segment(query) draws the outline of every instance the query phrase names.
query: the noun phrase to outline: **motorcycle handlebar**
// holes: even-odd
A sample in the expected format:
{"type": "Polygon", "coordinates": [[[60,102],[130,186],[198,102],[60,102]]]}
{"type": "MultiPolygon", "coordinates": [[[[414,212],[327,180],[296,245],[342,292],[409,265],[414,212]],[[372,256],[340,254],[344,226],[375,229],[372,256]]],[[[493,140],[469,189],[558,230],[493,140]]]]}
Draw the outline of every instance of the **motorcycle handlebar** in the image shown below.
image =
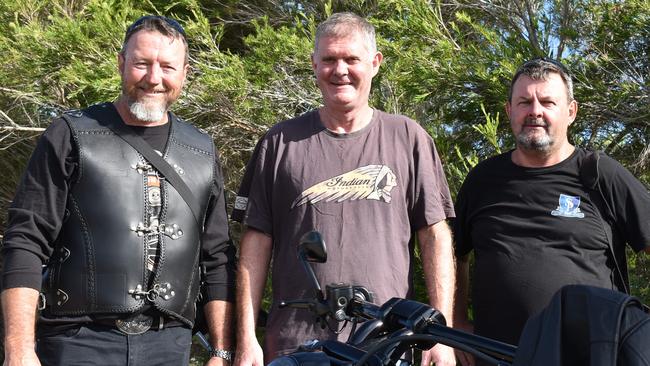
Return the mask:
{"type": "MultiPolygon", "coordinates": [[[[495,360],[500,360],[512,362],[516,351],[516,347],[505,343],[452,328],[446,326],[446,321],[443,314],[428,305],[411,300],[399,298],[393,298],[380,306],[356,296],[350,299],[343,310],[347,316],[369,320],[379,320],[386,331],[391,332],[403,329],[411,330],[414,334],[405,337],[415,342],[415,336],[426,336],[429,341],[442,344],[463,350],[481,358],[489,357],[491,363],[496,364],[495,360]]],[[[332,311],[327,301],[291,301],[283,302],[282,306],[289,306],[298,308],[309,309],[318,315],[322,316],[332,311]]]]}
{"type": "Polygon", "coordinates": [[[448,327],[444,318],[441,313],[429,306],[415,301],[398,298],[393,298],[383,305],[379,306],[365,301],[355,300],[351,301],[349,310],[351,315],[371,319],[377,319],[383,322],[390,329],[397,329],[404,328],[411,330],[414,334],[395,338],[387,343],[402,341],[417,341],[427,340],[439,343],[471,353],[480,358],[486,359],[493,364],[497,364],[501,361],[512,362],[516,351],[516,346],[448,327]],[[420,336],[424,339],[416,339],[420,336]]]}
{"type": "Polygon", "coordinates": [[[516,347],[511,345],[448,327],[442,313],[426,304],[401,298],[393,298],[379,306],[373,303],[372,293],[362,286],[353,286],[343,283],[327,285],[324,294],[313,271],[307,262],[324,263],[328,259],[325,244],[319,233],[310,231],[302,238],[298,248],[298,255],[314,285],[316,297],[309,299],[304,299],[282,302],[281,307],[289,306],[296,308],[308,309],[314,313],[324,329],[329,318],[338,321],[354,320],[353,330],[350,337],[346,343],[331,340],[319,341],[305,347],[306,352],[299,351],[273,361],[273,366],[283,366],[283,362],[293,365],[345,364],[378,366],[397,362],[403,353],[412,348],[427,349],[433,345],[439,343],[468,352],[495,365],[510,365],[516,353],[516,347]],[[358,320],[366,320],[360,328],[355,331],[358,320]]]}

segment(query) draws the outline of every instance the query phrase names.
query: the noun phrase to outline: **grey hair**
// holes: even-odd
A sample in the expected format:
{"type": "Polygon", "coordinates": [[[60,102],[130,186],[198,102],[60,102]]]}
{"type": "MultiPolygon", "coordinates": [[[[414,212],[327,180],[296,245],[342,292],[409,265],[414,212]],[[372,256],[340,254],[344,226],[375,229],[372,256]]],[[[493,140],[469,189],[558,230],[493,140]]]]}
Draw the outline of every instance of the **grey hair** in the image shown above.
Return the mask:
{"type": "Polygon", "coordinates": [[[562,63],[548,58],[543,57],[533,59],[526,62],[518,69],[511,81],[508,101],[512,101],[513,88],[515,83],[521,75],[525,75],[534,80],[548,80],[549,75],[552,73],[558,74],[562,79],[566,87],[568,100],[569,102],[574,100],[572,76],[566,67],[562,63]]]}
{"type": "Polygon", "coordinates": [[[333,13],[328,19],[321,23],[317,28],[314,43],[314,52],[318,50],[319,41],[323,38],[330,37],[340,38],[349,36],[353,32],[357,32],[365,41],[368,50],[373,53],[377,51],[374,26],[364,18],[350,12],[333,13]]]}

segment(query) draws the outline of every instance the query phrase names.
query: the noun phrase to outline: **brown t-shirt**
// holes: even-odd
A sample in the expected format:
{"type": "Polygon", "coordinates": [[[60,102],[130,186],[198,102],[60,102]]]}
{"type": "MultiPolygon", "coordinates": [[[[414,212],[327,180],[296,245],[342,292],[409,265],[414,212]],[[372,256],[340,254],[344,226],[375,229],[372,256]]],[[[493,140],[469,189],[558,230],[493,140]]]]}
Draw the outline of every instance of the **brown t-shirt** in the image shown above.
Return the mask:
{"type": "Polygon", "coordinates": [[[394,296],[406,297],[411,294],[413,248],[410,240],[414,231],[454,216],[453,206],[443,169],[432,139],[417,123],[404,116],[392,115],[375,110],[371,122],[361,130],[347,134],[337,134],[325,129],[316,110],[277,124],[260,140],[250,161],[236,201],[232,218],[273,237],[272,293],[273,301],[266,329],[265,350],[267,360],[291,351],[308,339],[335,339],[336,335],[314,323],[314,317],[308,310],[278,309],[279,301],[313,297],[313,290],[296,256],[296,247],[302,235],[312,229],[321,232],[327,244],[328,263],[314,265],[315,272],[324,289],[326,284],[343,282],[366,287],[374,293],[376,303],[380,304],[394,296]]]}

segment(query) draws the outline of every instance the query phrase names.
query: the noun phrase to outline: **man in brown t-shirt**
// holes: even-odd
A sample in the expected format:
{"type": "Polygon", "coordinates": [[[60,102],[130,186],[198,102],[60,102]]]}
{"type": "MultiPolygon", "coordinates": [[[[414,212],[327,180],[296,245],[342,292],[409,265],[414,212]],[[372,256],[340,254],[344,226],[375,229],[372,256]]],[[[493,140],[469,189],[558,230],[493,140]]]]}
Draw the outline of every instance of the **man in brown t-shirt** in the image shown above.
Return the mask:
{"type": "MultiPolygon", "coordinates": [[[[237,297],[238,329],[238,347],[235,366],[262,365],[264,356],[255,336],[255,324],[272,255],[273,302],[267,324],[264,354],[267,362],[280,355],[294,350],[305,341],[313,339],[336,339],[336,334],[315,324],[313,316],[308,310],[276,308],[281,300],[308,298],[314,293],[297,259],[295,248],[301,236],[309,230],[320,230],[328,244],[328,262],[314,267],[317,277],[323,285],[335,282],[344,282],[368,287],[375,295],[375,301],[380,304],[393,297],[407,297],[411,295],[413,248],[410,244],[413,232],[417,233],[431,305],[440,310],[450,319],[454,286],[454,269],[450,233],[445,220],[454,216],[453,206],[441,164],[431,137],[415,122],[404,116],[392,115],[371,108],[368,103],[372,78],[377,74],[383,55],[376,50],[374,28],[364,19],[350,13],[333,14],[317,28],[312,64],[323,99],[324,107],[273,126],[260,141],[249,164],[237,198],[233,217],[248,226],[241,240],[237,297]]],[[[453,351],[443,346],[438,346],[423,354],[423,364],[455,365],[453,351]]]]}

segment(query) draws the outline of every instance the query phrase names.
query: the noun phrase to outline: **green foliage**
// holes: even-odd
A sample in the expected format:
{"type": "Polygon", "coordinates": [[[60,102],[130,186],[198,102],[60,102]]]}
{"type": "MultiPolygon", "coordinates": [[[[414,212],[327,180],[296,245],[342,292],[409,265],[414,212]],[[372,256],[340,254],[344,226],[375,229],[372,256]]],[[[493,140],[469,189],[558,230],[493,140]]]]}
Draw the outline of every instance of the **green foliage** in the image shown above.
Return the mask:
{"type": "Polygon", "coordinates": [[[600,2],[589,5],[590,19],[584,25],[584,37],[578,46],[579,56],[574,57],[577,82],[576,92],[580,97],[583,117],[575,128],[586,144],[600,148],[613,155],[638,176],[648,182],[648,154],[650,123],[650,54],[650,2],[634,0],[622,2],[600,2]]]}
{"type": "MultiPolygon", "coordinates": [[[[318,107],[322,101],[314,80],[310,59],[316,25],[333,11],[353,11],[366,16],[377,27],[379,47],[385,57],[371,93],[371,105],[389,112],[405,114],[419,121],[434,137],[454,195],[469,170],[481,160],[514,146],[508,124],[501,120],[512,74],[524,60],[543,55],[563,60],[575,74],[575,95],[581,106],[571,132],[575,143],[604,149],[645,182],[650,183],[650,94],[648,76],[650,72],[650,4],[643,0],[607,2],[585,1],[576,2],[532,0],[445,1],[405,0],[341,1],[336,0],[296,1],[251,0],[247,2],[194,0],[163,1],[101,0],[7,0],[0,2],[0,48],[4,61],[0,66],[0,170],[7,172],[0,181],[1,207],[4,212],[37,133],[28,128],[46,128],[51,117],[63,110],[117,98],[120,86],[116,60],[126,26],[143,14],[165,14],[179,19],[188,33],[192,69],[182,96],[173,108],[179,115],[210,132],[220,150],[230,204],[254,144],[270,125],[318,107]]],[[[633,287],[646,302],[650,302],[650,279],[648,257],[632,255],[630,259],[633,287]]]]}

